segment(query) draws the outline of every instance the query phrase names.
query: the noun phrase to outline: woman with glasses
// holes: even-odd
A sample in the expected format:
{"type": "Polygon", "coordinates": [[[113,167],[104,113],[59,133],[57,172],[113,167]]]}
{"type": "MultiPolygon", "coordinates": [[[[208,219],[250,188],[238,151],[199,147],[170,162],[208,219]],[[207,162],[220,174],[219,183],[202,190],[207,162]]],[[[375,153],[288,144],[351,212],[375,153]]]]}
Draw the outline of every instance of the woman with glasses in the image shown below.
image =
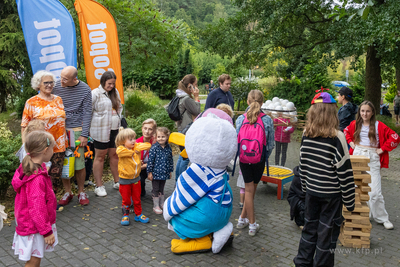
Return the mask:
{"type": "Polygon", "coordinates": [[[23,133],[29,122],[33,120],[42,120],[45,124],[46,131],[53,135],[56,142],[53,151],[54,153],[51,159],[51,166],[49,170],[49,174],[52,178],[53,186],[57,187],[60,183],[60,179],[63,166],[65,150],[67,146],[67,142],[65,124],[66,115],[64,110],[64,106],[61,97],[52,94],[52,93],[56,78],[52,73],[45,71],[39,71],[32,77],[31,82],[32,88],[39,92],[38,94],[27,100],[25,104],[21,125],[21,133],[23,133]]]}

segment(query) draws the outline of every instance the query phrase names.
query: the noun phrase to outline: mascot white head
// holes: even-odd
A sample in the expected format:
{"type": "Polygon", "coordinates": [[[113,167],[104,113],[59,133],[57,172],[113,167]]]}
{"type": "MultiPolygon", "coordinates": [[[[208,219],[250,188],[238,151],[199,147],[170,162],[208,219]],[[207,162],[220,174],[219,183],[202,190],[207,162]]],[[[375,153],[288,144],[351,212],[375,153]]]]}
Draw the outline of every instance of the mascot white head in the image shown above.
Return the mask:
{"type": "Polygon", "coordinates": [[[212,110],[216,113],[208,113],[197,119],[192,125],[187,132],[185,146],[190,162],[213,168],[224,169],[235,155],[237,150],[237,136],[236,131],[229,116],[230,122],[226,119],[222,119],[218,116],[221,111],[223,115],[227,113],[216,109],[212,110]]]}

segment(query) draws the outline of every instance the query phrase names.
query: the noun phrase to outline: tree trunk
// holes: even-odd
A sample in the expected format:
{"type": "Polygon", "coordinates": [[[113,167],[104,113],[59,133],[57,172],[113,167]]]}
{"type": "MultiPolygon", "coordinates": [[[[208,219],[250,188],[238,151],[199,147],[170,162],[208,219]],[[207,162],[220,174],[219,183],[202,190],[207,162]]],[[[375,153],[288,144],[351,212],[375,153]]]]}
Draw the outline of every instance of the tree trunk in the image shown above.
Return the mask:
{"type": "Polygon", "coordinates": [[[381,69],[380,65],[381,59],[377,57],[377,52],[374,46],[369,46],[367,51],[366,62],[366,75],[365,80],[366,84],[365,93],[364,99],[372,102],[374,106],[378,114],[379,112],[380,103],[381,95],[381,86],[382,82],[381,73],[381,69]]]}
{"type": "Polygon", "coordinates": [[[397,89],[399,92],[400,88],[400,64],[397,64],[396,69],[395,78],[396,76],[396,83],[397,89]]]}

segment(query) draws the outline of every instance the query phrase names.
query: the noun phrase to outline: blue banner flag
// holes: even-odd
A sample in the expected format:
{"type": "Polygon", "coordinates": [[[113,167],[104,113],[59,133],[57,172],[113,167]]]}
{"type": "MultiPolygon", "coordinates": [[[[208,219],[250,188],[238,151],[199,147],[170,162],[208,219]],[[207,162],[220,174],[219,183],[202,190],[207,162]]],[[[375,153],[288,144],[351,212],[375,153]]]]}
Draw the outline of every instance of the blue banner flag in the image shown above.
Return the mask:
{"type": "Polygon", "coordinates": [[[40,70],[46,70],[55,74],[58,80],[60,75],[62,69],[67,66],[77,66],[76,34],[73,20],[70,14],[63,4],[56,0],[16,0],[18,7],[18,11],[22,27],[32,69],[34,74],[40,70]]]}

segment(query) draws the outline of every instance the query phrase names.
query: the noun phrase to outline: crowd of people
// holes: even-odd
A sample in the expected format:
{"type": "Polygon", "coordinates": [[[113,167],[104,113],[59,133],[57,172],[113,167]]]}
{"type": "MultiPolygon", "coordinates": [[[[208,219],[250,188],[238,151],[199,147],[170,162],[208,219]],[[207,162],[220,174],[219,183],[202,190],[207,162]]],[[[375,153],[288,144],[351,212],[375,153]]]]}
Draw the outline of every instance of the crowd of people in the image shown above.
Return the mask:
{"type": "MultiPolygon", "coordinates": [[[[78,189],[78,200],[81,205],[88,205],[89,201],[84,189],[86,175],[84,149],[92,137],[94,149],[93,174],[96,185],[94,192],[99,198],[107,195],[102,179],[105,158],[108,154],[113,181],[113,188],[119,190],[122,197],[122,213],[121,226],[129,225],[132,211],[136,222],[148,223],[150,219],[143,214],[141,199],[146,193],[146,180],[150,180],[152,185],[153,213],[164,215],[170,227],[183,239],[191,236],[192,232],[185,228],[181,212],[200,199],[200,190],[212,202],[221,202],[224,219],[223,223],[213,226],[214,233],[228,226],[232,202],[232,197],[227,180],[227,170],[219,166],[211,168],[214,180],[202,175],[203,169],[192,164],[188,169],[190,159],[182,152],[174,168],[172,149],[168,143],[170,132],[166,127],[158,127],[155,120],[148,118],[142,124],[143,136],[138,138],[132,129],[121,127],[122,106],[120,96],[115,86],[117,77],[113,71],[103,72],[99,87],[92,90],[87,84],[77,78],[77,70],[69,65],[62,70],[59,82],[51,72],[39,71],[32,77],[32,87],[39,93],[26,101],[21,126],[23,145],[18,153],[21,163],[12,180],[12,185],[17,193],[15,201],[16,230],[13,243],[15,254],[30,266],[39,266],[44,253],[53,250],[58,241],[56,226],[56,211],[58,207],[68,205],[73,198],[70,177],[61,179],[66,150],[77,143],[77,154],[74,166],[78,189]],[[164,188],[167,180],[171,179],[174,169],[177,186],[172,197],[165,201],[164,188]],[[54,192],[62,183],[65,193],[57,203],[54,192]],[[193,173],[197,173],[197,183],[190,185],[193,173]],[[172,203],[179,198],[179,209],[172,203]]],[[[299,166],[294,169],[295,177],[290,190],[288,199],[291,206],[291,218],[303,227],[297,255],[294,260],[296,266],[334,266],[334,255],[331,249],[335,249],[340,227],[343,221],[342,212],[343,203],[349,211],[354,209],[355,189],[350,154],[367,156],[370,160],[371,189],[369,205],[371,210],[371,217],[387,229],[393,229],[382,197],[380,168],[387,168],[389,161],[388,152],[396,148],[400,140],[397,134],[381,122],[376,120],[374,107],[371,102],[365,101],[358,107],[351,103],[352,91],[346,87],[339,91],[339,102],[342,106],[337,113],[336,100],[326,92],[318,93],[313,100],[307,114],[307,121],[301,142],[299,166]]],[[[254,202],[255,192],[263,174],[266,162],[276,145],[275,163],[285,165],[287,145],[294,127],[283,127],[279,125],[291,123],[280,113],[275,119],[260,110],[265,98],[260,90],[253,90],[248,93],[246,111],[236,119],[237,146],[240,170],[242,211],[237,221],[236,229],[249,228],[249,236],[255,236],[261,227],[256,221],[254,202]]],[[[188,74],[179,82],[176,90],[181,118],[176,124],[178,132],[187,134],[196,118],[207,116],[207,112],[214,109],[220,109],[232,128],[234,103],[230,89],[232,78],[224,73],[218,79],[218,89],[211,80],[204,113],[200,108],[199,92],[196,75],[188,74]]]]}

